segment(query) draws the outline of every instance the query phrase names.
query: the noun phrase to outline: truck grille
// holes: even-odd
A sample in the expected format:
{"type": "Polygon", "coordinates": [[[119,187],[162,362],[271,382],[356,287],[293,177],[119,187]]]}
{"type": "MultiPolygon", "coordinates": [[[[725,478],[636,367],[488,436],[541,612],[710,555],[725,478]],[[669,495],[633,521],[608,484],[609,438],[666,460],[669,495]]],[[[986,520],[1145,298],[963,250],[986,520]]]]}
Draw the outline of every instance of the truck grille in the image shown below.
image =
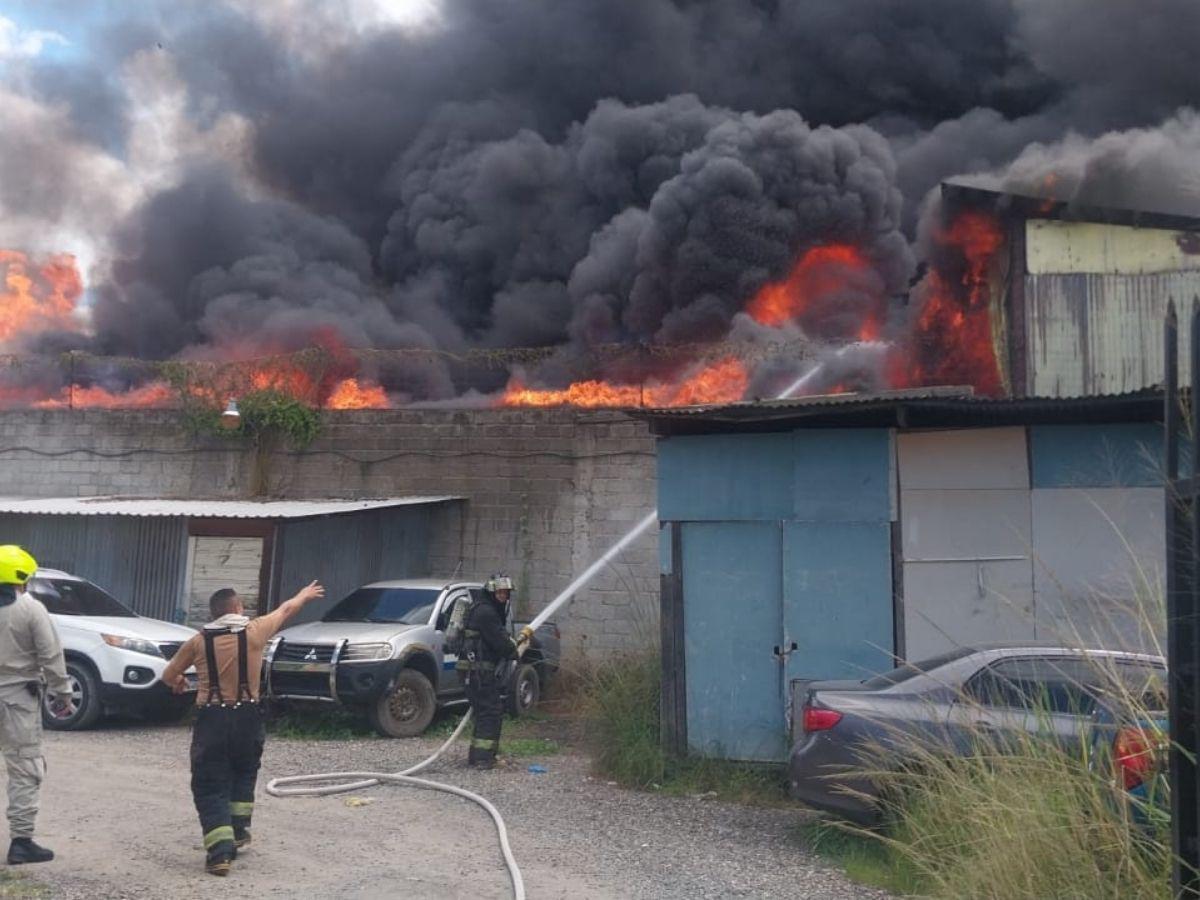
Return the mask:
{"type": "Polygon", "coordinates": [[[159,642],[158,645],[160,651],[165,659],[170,660],[177,654],[183,645],[183,642],[159,642]]]}
{"type": "Polygon", "coordinates": [[[335,646],[330,644],[291,643],[283,640],[278,647],[273,657],[275,661],[288,662],[326,663],[331,662],[335,646]]]}
{"type": "Polygon", "coordinates": [[[284,672],[272,672],[270,688],[273,696],[330,697],[328,674],[318,673],[284,672]]]}

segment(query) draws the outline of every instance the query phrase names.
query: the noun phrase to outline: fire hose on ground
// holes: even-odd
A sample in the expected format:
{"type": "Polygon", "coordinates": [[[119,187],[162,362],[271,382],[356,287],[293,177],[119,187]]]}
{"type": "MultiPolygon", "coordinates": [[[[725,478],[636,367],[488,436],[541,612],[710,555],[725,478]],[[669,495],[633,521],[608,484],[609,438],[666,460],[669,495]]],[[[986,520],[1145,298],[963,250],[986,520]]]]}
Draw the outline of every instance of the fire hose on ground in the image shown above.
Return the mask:
{"type": "MultiPolygon", "coordinates": [[[[432,765],[451,747],[468,725],[472,715],[469,709],[451,735],[430,757],[398,773],[360,772],[323,773],[275,778],[268,783],[266,792],[275,797],[304,796],[322,796],[358,790],[388,783],[450,793],[472,801],[486,810],[495,824],[502,854],[511,880],[515,899],[526,900],[522,876],[509,844],[506,825],[498,810],[484,797],[459,787],[414,776],[432,765]]],[[[657,509],[649,514],[574,580],[531,622],[529,627],[535,631],[563,606],[609,562],[657,521],[657,509]]]]}

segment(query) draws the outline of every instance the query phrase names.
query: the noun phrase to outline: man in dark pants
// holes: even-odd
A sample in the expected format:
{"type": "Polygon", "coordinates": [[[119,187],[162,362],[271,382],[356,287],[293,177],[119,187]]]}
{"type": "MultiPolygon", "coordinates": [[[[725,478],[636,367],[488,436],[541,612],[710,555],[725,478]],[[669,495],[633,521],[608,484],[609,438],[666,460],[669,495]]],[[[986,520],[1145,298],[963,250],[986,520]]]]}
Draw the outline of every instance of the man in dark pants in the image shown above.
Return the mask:
{"type": "Polygon", "coordinates": [[[324,596],[324,589],[314,581],[271,613],[252,619],[245,616],[241,599],[233,589],[221,589],[210,597],[211,622],[176,653],[164,672],[163,680],[178,693],[186,687],[185,670],[195,664],[198,680],[197,711],[191,746],[192,791],[203,834],[207,872],[216,875],[227,875],[239,848],[249,845],[256,781],[265,739],[264,724],[257,701],[264,648],[273,635],[309,601],[324,596]]]}
{"type": "Polygon", "coordinates": [[[467,696],[475,717],[473,734],[468,757],[468,765],[484,769],[494,768],[502,726],[504,661],[518,658],[522,654],[530,636],[528,629],[523,630],[519,641],[514,642],[506,631],[505,624],[513,583],[507,575],[498,574],[490,577],[484,587],[482,598],[473,602],[467,615],[463,633],[463,652],[458,666],[465,670],[467,696]]]}

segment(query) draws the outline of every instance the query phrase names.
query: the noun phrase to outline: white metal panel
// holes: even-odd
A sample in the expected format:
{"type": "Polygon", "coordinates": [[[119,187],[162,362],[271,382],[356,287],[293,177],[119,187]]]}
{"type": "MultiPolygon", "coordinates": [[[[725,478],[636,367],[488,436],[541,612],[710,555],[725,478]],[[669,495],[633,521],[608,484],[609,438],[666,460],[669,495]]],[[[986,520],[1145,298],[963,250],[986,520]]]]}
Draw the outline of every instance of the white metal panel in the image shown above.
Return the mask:
{"type": "Polygon", "coordinates": [[[1029,490],[933,490],[903,491],[901,502],[903,517],[903,552],[905,561],[929,561],[992,558],[1002,557],[1028,559],[1031,547],[1029,490]]]}
{"type": "Polygon", "coordinates": [[[961,645],[983,642],[1034,639],[1033,599],[1028,560],[943,563],[906,563],[904,567],[906,657],[911,661],[918,661],[961,645]]]}
{"type": "Polygon", "coordinates": [[[1030,482],[1025,431],[1024,427],[1011,427],[901,433],[896,438],[900,472],[901,490],[930,488],[945,489],[964,489],[1027,488],[1030,482]]]}
{"type": "Polygon", "coordinates": [[[216,499],[200,500],[101,497],[93,498],[72,497],[66,498],[0,498],[0,513],[23,513],[39,515],[98,515],[169,516],[191,518],[230,518],[287,519],[339,514],[394,507],[439,503],[464,498],[451,496],[420,496],[358,500],[282,500],[264,501],[216,499]]]}
{"type": "MultiPolygon", "coordinates": [[[[1170,299],[1182,310],[1189,308],[1193,298],[1200,295],[1200,272],[1188,271],[1145,275],[1102,275],[1096,274],[1030,275],[1025,278],[1026,330],[1026,374],[1029,393],[1036,396],[1059,397],[1122,393],[1157,385],[1163,378],[1162,322],[1170,299]]],[[[1181,329],[1180,355],[1181,379],[1185,384],[1189,376],[1188,358],[1189,335],[1187,327],[1181,329]]]]}
{"type": "Polygon", "coordinates": [[[1079,223],[1054,220],[1028,219],[1026,223],[1026,250],[1027,270],[1033,274],[1091,273],[1114,274],[1141,274],[1187,270],[1200,270],[1200,246],[1195,233],[1095,223],[1079,223]]]}
{"type": "Polygon", "coordinates": [[[1086,643],[1114,644],[1132,649],[1148,649],[1152,633],[1163,626],[1163,575],[1165,568],[1164,494],[1161,488],[1095,488],[1087,489],[1041,489],[1033,491],[1032,504],[1035,559],[1034,581],[1039,639],[1080,639],[1086,643]]]}
{"type": "Polygon", "coordinates": [[[253,537],[220,537],[194,536],[189,539],[189,553],[190,567],[187,586],[188,598],[188,625],[198,625],[210,620],[208,600],[215,591],[225,588],[234,588],[242,598],[248,614],[253,616],[257,609],[260,590],[259,583],[263,550],[263,539],[253,537]]]}

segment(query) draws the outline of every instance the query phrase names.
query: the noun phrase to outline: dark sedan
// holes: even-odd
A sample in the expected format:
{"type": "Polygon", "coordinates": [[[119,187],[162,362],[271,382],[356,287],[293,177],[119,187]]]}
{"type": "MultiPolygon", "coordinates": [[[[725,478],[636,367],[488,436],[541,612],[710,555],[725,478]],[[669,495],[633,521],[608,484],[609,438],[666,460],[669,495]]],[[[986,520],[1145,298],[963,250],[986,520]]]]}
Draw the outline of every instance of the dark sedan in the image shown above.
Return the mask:
{"type": "Polygon", "coordinates": [[[1127,652],[1030,645],[986,646],[960,648],[941,656],[913,663],[862,681],[816,681],[797,684],[797,733],[790,760],[792,795],[807,804],[864,824],[876,823],[878,786],[866,773],[880,767],[901,768],[916,746],[940,752],[963,753],[980,733],[1002,738],[1020,733],[1044,734],[1067,745],[1081,745],[1098,705],[1115,696],[1143,696],[1163,689],[1166,663],[1161,657],[1127,652]]]}

